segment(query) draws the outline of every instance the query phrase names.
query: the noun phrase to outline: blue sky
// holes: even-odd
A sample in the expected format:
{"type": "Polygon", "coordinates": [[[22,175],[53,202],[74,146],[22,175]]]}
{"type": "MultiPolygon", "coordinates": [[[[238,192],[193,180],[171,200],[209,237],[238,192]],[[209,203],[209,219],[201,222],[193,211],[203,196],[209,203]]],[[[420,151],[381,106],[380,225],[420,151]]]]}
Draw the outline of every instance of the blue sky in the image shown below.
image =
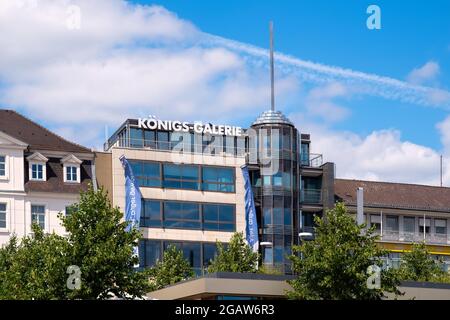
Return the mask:
{"type": "MultiPolygon", "coordinates": [[[[203,31],[231,39],[265,48],[268,48],[268,21],[273,20],[275,25],[275,42],[276,50],[302,59],[405,80],[412,69],[422,66],[428,61],[436,61],[440,66],[440,73],[436,80],[436,86],[449,90],[450,79],[450,1],[365,1],[357,0],[335,1],[266,1],[262,0],[198,1],[175,0],[161,1],[142,1],[132,1],[143,4],[159,4],[174,12],[181,18],[191,21],[203,31]],[[366,9],[371,4],[377,4],[381,10],[382,30],[369,30],[366,26],[366,9]]],[[[447,115],[447,111],[437,108],[429,108],[383,99],[365,97],[345,104],[353,111],[350,118],[333,126],[337,129],[349,130],[362,134],[368,134],[372,131],[387,128],[395,128],[401,130],[403,138],[438,149],[442,147],[435,125],[447,115]]]]}
{"type": "Polygon", "coordinates": [[[268,24],[271,19],[275,26],[276,74],[277,107],[292,119],[301,132],[311,133],[313,152],[323,153],[325,159],[336,163],[338,177],[434,184],[439,183],[439,155],[444,154],[444,183],[450,184],[450,2],[446,1],[362,1],[358,0],[318,1],[204,1],[46,0],[30,1],[2,0],[0,4],[0,30],[9,30],[0,34],[0,106],[21,112],[67,138],[87,146],[100,149],[107,130],[111,134],[126,118],[154,115],[167,119],[211,121],[247,127],[259,113],[269,108],[268,24]],[[366,8],[373,3],[381,8],[381,30],[368,30],[366,8]]]}

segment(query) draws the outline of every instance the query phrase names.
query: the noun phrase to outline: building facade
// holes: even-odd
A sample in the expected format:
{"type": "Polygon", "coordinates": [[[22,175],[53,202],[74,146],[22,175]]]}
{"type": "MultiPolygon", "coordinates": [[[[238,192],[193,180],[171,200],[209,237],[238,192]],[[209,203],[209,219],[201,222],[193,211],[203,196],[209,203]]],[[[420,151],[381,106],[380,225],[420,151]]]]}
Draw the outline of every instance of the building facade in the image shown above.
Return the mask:
{"type": "Polygon", "coordinates": [[[125,203],[124,172],[119,158],[123,155],[127,158],[139,183],[143,199],[141,217],[141,226],[144,238],[140,245],[140,258],[142,267],[153,265],[168,245],[174,244],[182,250],[198,274],[202,273],[215,253],[216,241],[227,243],[235,231],[245,231],[244,183],[241,168],[244,164],[248,167],[254,194],[259,229],[260,249],[264,266],[290,274],[290,265],[287,258],[293,245],[298,243],[300,232],[312,227],[312,216],[323,213],[324,208],[333,206],[334,200],[334,164],[322,164],[321,155],[310,155],[309,150],[310,143],[308,135],[301,135],[295,127],[280,111],[266,111],[247,129],[228,126],[147,119],[128,119],[113,135],[105,145],[105,152],[97,154],[97,167],[110,169],[97,171],[97,181],[108,190],[114,205],[124,209],[125,203]]]}
{"type": "Polygon", "coordinates": [[[62,138],[30,120],[11,110],[0,110],[0,246],[8,242],[13,233],[20,237],[30,234],[32,223],[36,223],[46,232],[66,233],[57,216],[59,212],[68,213],[70,206],[78,200],[80,191],[88,189],[88,184],[92,182],[92,166],[94,159],[94,154],[91,150],[70,142],[62,138]]]}
{"type": "Polygon", "coordinates": [[[386,260],[387,265],[394,267],[399,266],[403,252],[411,250],[412,243],[425,242],[433,258],[443,261],[445,270],[450,271],[450,188],[421,185],[354,180],[336,179],[335,184],[336,201],[343,201],[351,214],[356,215],[357,209],[356,189],[363,188],[364,208],[364,221],[368,227],[373,227],[380,237],[379,244],[391,252],[386,260]]]}

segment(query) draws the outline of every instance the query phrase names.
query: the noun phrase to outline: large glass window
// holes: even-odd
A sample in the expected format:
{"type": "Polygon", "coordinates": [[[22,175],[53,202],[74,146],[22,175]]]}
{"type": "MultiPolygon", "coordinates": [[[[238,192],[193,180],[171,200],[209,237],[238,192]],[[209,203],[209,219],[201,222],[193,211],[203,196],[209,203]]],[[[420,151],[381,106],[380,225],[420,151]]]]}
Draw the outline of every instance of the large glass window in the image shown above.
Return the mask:
{"type": "Polygon", "coordinates": [[[134,128],[130,128],[130,146],[132,147],[141,148],[144,146],[143,133],[141,129],[134,128]]]}
{"type": "Polygon", "coordinates": [[[309,166],[310,164],[310,163],[309,144],[305,143],[302,143],[301,146],[301,164],[305,166],[309,166]]]}
{"type": "Polygon", "coordinates": [[[161,131],[160,130],[157,134],[158,140],[158,149],[163,150],[170,150],[170,143],[169,132],[161,131]]]}
{"type": "Polygon", "coordinates": [[[139,244],[139,255],[140,265],[141,267],[145,267],[154,266],[158,260],[162,259],[162,254],[161,241],[159,240],[141,240],[139,244]]]}
{"type": "Polygon", "coordinates": [[[145,147],[156,148],[156,136],[155,131],[144,130],[144,145],[145,147]]]}
{"type": "Polygon", "coordinates": [[[0,203],[0,228],[6,228],[6,203],[0,203]]]}
{"type": "Polygon", "coordinates": [[[210,265],[211,262],[215,257],[217,253],[217,247],[215,243],[204,243],[203,246],[203,267],[206,268],[210,265]]]}
{"type": "Polygon", "coordinates": [[[171,228],[196,229],[201,229],[200,210],[200,204],[196,203],[184,202],[174,202],[168,201],[164,203],[164,227],[171,228]]]}
{"type": "Polygon", "coordinates": [[[201,251],[202,247],[200,242],[182,242],[164,241],[164,251],[170,246],[175,246],[177,249],[182,251],[184,258],[188,260],[195,273],[198,275],[200,275],[202,271],[203,262],[201,256],[201,251]]]}
{"type": "Polygon", "coordinates": [[[4,156],[0,156],[0,177],[2,177],[6,176],[6,157],[4,156]]]}
{"type": "Polygon", "coordinates": [[[233,192],[235,191],[234,176],[234,168],[209,167],[203,167],[202,174],[203,186],[203,190],[208,191],[233,192]]]}
{"type": "Polygon", "coordinates": [[[45,206],[39,205],[32,205],[31,208],[31,217],[32,223],[37,223],[43,230],[45,227],[45,206]]]}
{"type": "Polygon", "coordinates": [[[144,200],[143,203],[141,210],[141,218],[140,225],[143,227],[162,227],[162,219],[161,202],[156,200],[144,200]]]}
{"type": "Polygon", "coordinates": [[[156,162],[133,161],[129,161],[136,179],[141,187],[160,187],[161,183],[160,164],[156,162]]]}
{"type": "Polygon", "coordinates": [[[195,165],[186,165],[168,164],[164,164],[163,170],[164,174],[164,187],[170,188],[183,189],[198,190],[200,185],[199,180],[199,167],[195,165]]]}
{"type": "Polygon", "coordinates": [[[32,169],[31,171],[32,175],[32,180],[43,180],[43,164],[32,164],[32,169]]]}
{"type": "Polygon", "coordinates": [[[213,204],[203,204],[203,230],[220,231],[224,231],[231,232],[235,231],[235,205],[213,204]]]}

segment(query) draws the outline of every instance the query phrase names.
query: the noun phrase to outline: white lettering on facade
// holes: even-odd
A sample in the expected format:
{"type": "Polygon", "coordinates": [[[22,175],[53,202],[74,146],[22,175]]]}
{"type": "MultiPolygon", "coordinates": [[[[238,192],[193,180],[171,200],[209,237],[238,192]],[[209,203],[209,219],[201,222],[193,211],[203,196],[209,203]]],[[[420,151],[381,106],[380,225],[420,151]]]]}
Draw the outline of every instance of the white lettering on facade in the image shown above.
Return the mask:
{"type": "Polygon", "coordinates": [[[203,125],[201,122],[197,122],[192,125],[187,122],[162,120],[157,120],[153,118],[138,118],[138,127],[143,129],[173,131],[188,132],[192,130],[196,133],[201,134],[203,133],[215,135],[240,136],[243,134],[242,128],[233,126],[217,125],[207,124],[203,125]]]}

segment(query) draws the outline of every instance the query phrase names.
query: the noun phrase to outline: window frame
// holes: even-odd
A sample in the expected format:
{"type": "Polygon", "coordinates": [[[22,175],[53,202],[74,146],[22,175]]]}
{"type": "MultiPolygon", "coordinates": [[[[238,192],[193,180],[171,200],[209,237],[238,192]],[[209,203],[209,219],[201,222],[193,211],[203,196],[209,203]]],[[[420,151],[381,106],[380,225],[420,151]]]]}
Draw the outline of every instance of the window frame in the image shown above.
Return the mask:
{"type": "Polygon", "coordinates": [[[235,167],[219,166],[202,165],[200,169],[201,169],[200,175],[202,176],[200,177],[201,183],[201,190],[205,192],[209,192],[232,193],[236,193],[236,172],[235,167]],[[232,183],[226,182],[222,182],[209,180],[205,180],[204,177],[204,169],[217,169],[215,170],[225,169],[230,170],[232,174],[232,183]],[[205,184],[212,184],[217,186],[217,190],[209,190],[204,187],[205,184]],[[226,186],[230,186],[232,187],[232,191],[228,191],[220,190],[222,185],[226,186]]]}
{"type": "Polygon", "coordinates": [[[9,203],[6,201],[0,200],[0,205],[4,205],[5,207],[5,211],[0,211],[0,212],[4,212],[5,216],[5,225],[3,228],[0,224],[0,231],[5,232],[7,232],[9,229],[9,216],[8,211],[9,203]]]}
{"type": "MultiPolygon", "coordinates": [[[[29,164],[29,180],[34,181],[46,181],[47,174],[46,173],[46,162],[40,161],[30,161],[29,164]],[[42,166],[42,179],[38,178],[38,173],[36,178],[33,177],[33,166],[42,166]]],[[[39,171],[36,172],[39,173],[39,171]]]]}
{"type": "MultiPolygon", "coordinates": [[[[47,228],[47,208],[45,204],[31,204],[30,207],[30,219],[31,217],[30,223],[31,221],[30,226],[32,226],[33,222],[33,213],[33,207],[40,207],[44,208],[43,213],[35,213],[38,215],[43,215],[44,218],[42,230],[44,230],[44,232],[47,228]]],[[[39,226],[41,226],[40,223],[40,218],[38,221],[39,226]]]]}
{"type": "MultiPolygon", "coordinates": [[[[69,183],[80,183],[80,166],[76,164],[70,163],[66,163],[68,164],[64,164],[64,182],[69,183]],[[71,179],[67,179],[68,177],[68,169],[70,168],[75,168],[76,179],[75,180],[71,179]]],[[[73,173],[71,173],[71,178],[73,178],[73,173]]]]}
{"type": "Polygon", "coordinates": [[[2,176],[0,173],[0,180],[8,180],[9,178],[9,167],[8,165],[9,159],[8,155],[0,153],[0,157],[3,157],[4,159],[4,163],[3,161],[4,167],[4,173],[2,176]]]}

